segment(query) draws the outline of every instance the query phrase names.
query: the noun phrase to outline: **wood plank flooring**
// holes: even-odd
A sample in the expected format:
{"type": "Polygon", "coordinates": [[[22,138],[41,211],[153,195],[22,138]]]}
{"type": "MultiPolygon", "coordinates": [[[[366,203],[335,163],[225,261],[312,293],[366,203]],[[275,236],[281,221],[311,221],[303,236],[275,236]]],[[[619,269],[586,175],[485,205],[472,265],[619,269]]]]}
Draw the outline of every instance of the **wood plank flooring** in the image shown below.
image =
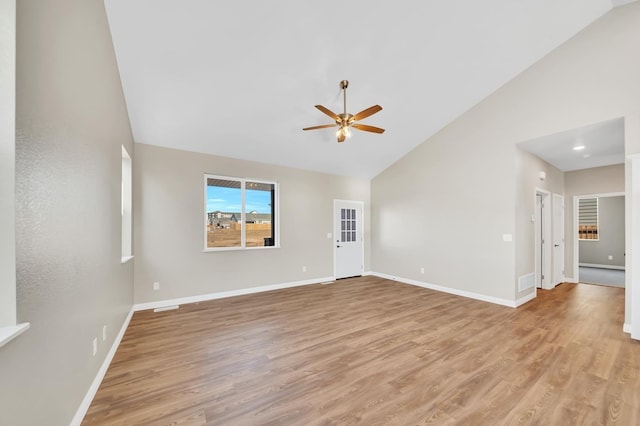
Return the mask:
{"type": "Polygon", "coordinates": [[[329,285],[315,285],[180,306],[180,310],[136,313],[82,425],[406,425],[422,424],[491,425],[533,424],[550,425],[640,425],[640,344],[621,331],[624,320],[624,289],[582,284],[563,284],[550,291],[539,290],[537,299],[515,309],[445,294],[375,277],[364,277],[338,281],[329,285]]]}

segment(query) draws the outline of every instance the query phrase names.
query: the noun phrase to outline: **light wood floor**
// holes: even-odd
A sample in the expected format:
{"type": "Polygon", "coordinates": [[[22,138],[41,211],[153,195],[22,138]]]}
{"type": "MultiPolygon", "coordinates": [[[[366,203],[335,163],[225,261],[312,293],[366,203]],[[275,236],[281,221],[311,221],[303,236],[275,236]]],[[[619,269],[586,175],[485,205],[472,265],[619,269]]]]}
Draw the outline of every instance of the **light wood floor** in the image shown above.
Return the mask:
{"type": "Polygon", "coordinates": [[[563,284],[550,291],[539,290],[537,299],[514,309],[440,293],[374,277],[342,280],[330,285],[315,285],[181,306],[179,310],[160,313],[136,312],[83,424],[88,425],[281,425],[357,424],[376,425],[451,424],[492,425],[532,424],[553,425],[640,424],[640,345],[623,333],[624,289],[602,286],[563,284]]]}

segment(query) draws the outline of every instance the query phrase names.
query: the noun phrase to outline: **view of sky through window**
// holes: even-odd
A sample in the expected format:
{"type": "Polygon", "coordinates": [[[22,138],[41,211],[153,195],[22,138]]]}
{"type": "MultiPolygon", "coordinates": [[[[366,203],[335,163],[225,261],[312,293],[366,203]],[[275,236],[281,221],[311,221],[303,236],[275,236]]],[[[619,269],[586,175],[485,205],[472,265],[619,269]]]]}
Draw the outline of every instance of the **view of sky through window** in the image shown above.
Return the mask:
{"type": "MultiPolygon", "coordinates": [[[[241,212],[241,206],[240,189],[217,186],[207,186],[207,212],[221,211],[222,212],[241,212]]],[[[246,212],[254,211],[258,213],[271,213],[271,194],[269,191],[257,190],[251,190],[247,189],[245,192],[245,206],[246,212]]]]}

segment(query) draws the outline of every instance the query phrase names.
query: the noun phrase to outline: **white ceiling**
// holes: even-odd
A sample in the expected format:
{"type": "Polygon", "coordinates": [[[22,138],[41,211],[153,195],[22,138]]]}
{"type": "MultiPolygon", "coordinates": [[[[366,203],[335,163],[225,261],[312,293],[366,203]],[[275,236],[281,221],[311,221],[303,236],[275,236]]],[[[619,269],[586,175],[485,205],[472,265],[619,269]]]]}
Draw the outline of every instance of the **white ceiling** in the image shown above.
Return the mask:
{"type": "Polygon", "coordinates": [[[624,118],[618,118],[567,131],[519,143],[518,146],[524,150],[532,153],[562,171],[570,171],[624,163],[624,118]],[[585,146],[580,150],[573,150],[579,146],[585,146]]]}
{"type": "Polygon", "coordinates": [[[244,1],[184,0],[105,0],[135,142],[157,145],[331,173],[369,178],[373,177],[573,35],[624,0],[484,0],[422,1],[410,0],[380,1],[365,0],[308,2],[298,0],[244,1]],[[349,79],[348,109],[351,114],[377,103],[385,109],[361,122],[387,129],[383,135],[355,131],[346,143],[337,144],[333,129],[302,132],[303,127],[332,123],[330,119],[312,106],[319,103],[336,112],[342,111],[339,81],[349,79]]]}

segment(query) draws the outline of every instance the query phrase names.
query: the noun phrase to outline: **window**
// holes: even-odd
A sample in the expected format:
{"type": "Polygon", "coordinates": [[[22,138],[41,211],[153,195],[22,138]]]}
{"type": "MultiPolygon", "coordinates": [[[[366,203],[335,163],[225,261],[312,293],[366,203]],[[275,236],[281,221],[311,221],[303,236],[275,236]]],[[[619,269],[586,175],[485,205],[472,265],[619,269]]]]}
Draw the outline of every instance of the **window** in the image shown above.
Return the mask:
{"type": "Polygon", "coordinates": [[[578,200],[578,236],[579,240],[598,240],[598,198],[584,198],[578,200]]]}
{"type": "Polygon", "coordinates": [[[132,258],[132,161],[127,151],[123,145],[122,150],[121,204],[121,209],[122,249],[122,263],[126,262],[132,258]]]}
{"type": "Polygon", "coordinates": [[[340,242],[353,242],[357,241],[356,232],[356,209],[347,209],[341,208],[341,223],[340,230],[341,228],[340,242]]]}
{"type": "Polygon", "coordinates": [[[209,175],[204,175],[205,191],[205,239],[204,244],[205,250],[238,249],[266,247],[275,247],[279,245],[277,234],[278,218],[276,213],[277,199],[277,186],[275,182],[209,175]]]}

